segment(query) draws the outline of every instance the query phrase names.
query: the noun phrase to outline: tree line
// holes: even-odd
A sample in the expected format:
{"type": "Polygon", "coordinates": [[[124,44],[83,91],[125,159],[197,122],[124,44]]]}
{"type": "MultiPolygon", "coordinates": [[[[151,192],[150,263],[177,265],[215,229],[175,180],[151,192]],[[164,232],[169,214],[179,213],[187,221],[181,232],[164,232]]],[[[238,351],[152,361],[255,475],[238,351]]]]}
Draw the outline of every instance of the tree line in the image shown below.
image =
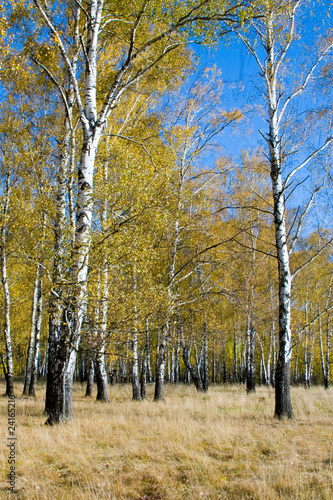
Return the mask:
{"type": "Polygon", "coordinates": [[[24,395],[34,395],[38,375],[47,377],[45,408],[50,425],[72,417],[72,390],[74,377],[87,382],[87,395],[91,395],[93,380],[97,383],[97,400],[108,402],[108,383],[131,381],[134,401],[146,397],[146,383],[155,382],[155,401],[162,400],[164,383],[193,382],[198,390],[208,390],[209,383],[243,382],[251,392],[257,383],[273,384],[276,397],[275,416],[293,418],[289,384],[320,382],[329,387],[331,355],[331,229],[325,218],[331,208],[326,194],[330,188],[331,130],[330,90],[332,38],[322,19],[318,36],[313,29],[321,5],[298,0],[160,2],[147,0],[131,2],[98,0],[51,2],[36,0],[12,2],[1,8],[1,78],[3,101],[0,115],[1,139],[1,213],[2,325],[1,358],[8,396],[14,394],[14,375],[25,375],[24,395]],[[235,36],[243,44],[258,68],[255,108],[268,125],[256,147],[232,156],[219,146],[230,129],[243,134],[247,111],[240,105],[225,107],[223,79],[215,67],[198,71],[192,42],[226,51],[225,41],[235,36]],[[309,25],[313,34],[311,55],[299,62],[307,47],[309,25]]]}

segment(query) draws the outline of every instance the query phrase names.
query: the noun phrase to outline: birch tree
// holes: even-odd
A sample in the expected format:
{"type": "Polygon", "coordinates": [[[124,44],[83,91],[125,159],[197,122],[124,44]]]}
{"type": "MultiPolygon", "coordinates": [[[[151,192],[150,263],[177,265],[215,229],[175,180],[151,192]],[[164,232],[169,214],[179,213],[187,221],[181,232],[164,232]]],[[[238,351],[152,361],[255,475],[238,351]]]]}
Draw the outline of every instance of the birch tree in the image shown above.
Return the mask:
{"type": "MultiPolygon", "coordinates": [[[[291,273],[290,255],[294,249],[304,220],[300,217],[293,238],[288,240],[288,230],[286,222],[286,205],[287,189],[294,188],[293,177],[308,165],[333,141],[329,131],[326,140],[307,154],[303,154],[303,159],[297,160],[293,154],[298,146],[294,144],[288,152],[287,147],[288,139],[292,139],[290,117],[287,113],[291,105],[310,85],[314,74],[324,59],[332,51],[332,44],[329,39],[323,47],[319,47],[314,61],[309,63],[308,68],[296,84],[291,85],[286,74],[289,57],[293,57],[292,46],[297,41],[296,24],[296,16],[303,3],[301,0],[287,1],[265,0],[255,7],[257,18],[252,20],[249,32],[236,30],[237,34],[257,63],[264,85],[262,90],[265,101],[267,119],[269,126],[269,132],[263,135],[267,145],[274,204],[274,220],[279,279],[279,348],[275,379],[275,416],[279,418],[293,418],[293,412],[290,394],[290,369],[292,345],[291,340],[291,288],[293,276],[299,272],[300,268],[291,273]],[[291,167],[287,160],[291,154],[294,162],[291,167]]],[[[307,206],[311,205],[312,199],[307,206]]]]}
{"type": "Polygon", "coordinates": [[[5,174],[4,185],[4,190],[2,198],[1,222],[0,237],[0,252],[1,268],[2,284],[4,299],[4,314],[5,318],[4,331],[6,355],[6,366],[2,355],[2,361],[6,382],[6,394],[10,397],[14,396],[14,375],[13,354],[11,328],[11,297],[8,280],[7,263],[7,227],[9,215],[9,208],[12,185],[12,176],[10,171],[5,174]]]}
{"type": "Polygon", "coordinates": [[[54,349],[49,350],[49,360],[57,370],[48,372],[47,407],[50,414],[49,423],[55,423],[72,416],[71,399],[71,388],[82,323],[86,314],[87,294],[87,281],[92,222],[94,185],[94,168],[98,146],[107,121],[112,119],[112,113],[124,94],[132,89],[163,60],[167,61],[184,42],[184,37],[179,34],[186,26],[205,21],[230,19],[238,13],[239,5],[219,5],[219,12],[212,12],[208,1],[190,3],[179,7],[177,3],[141,2],[130,4],[120,1],[112,5],[102,0],[91,0],[81,3],[50,4],[42,0],[32,0],[45,27],[44,36],[49,37],[50,45],[56,47],[69,76],[74,93],[82,130],[82,147],[78,170],[75,238],[71,269],[73,288],[69,307],[64,310],[63,322],[66,332],[59,332],[54,338],[54,349]],[[80,65],[74,64],[71,58],[76,39],[72,25],[79,26],[79,38],[82,49],[80,65]],[[100,64],[101,54],[109,50],[113,70],[107,72],[100,64]],[[70,20],[80,15],[82,20],[77,25],[70,20]],[[59,7],[62,12],[60,20],[59,7]]]}

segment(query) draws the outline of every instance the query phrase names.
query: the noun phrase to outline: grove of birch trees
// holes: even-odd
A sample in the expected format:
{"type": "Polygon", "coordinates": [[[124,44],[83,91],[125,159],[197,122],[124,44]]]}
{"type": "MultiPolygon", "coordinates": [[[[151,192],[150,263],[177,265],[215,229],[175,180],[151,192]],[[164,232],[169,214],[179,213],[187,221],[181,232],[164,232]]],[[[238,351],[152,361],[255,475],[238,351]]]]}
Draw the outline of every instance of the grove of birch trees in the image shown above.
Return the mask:
{"type": "Polygon", "coordinates": [[[14,378],[24,378],[24,397],[34,396],[37,382],[46,380],[45,408],[50,426],[73,417],[72,400],[73,380],[80,381],[88,398],[97,383],[97,400],[109,404],[108,384],[130,382],[136,401],[147,398],[147,384],[155,384],[154,401],[164,400],[164,383],[193,383],[198,391],[207,391],[210,384],[241,383],[249,393],[260,383],[275,387],[275,417],[293,418],[290,384],[322,384],[328,389],[331,381],[332,297],[332,74],[333,34],[328,24],[330,3],[306,0],[203,1],[115,0],[13,0],[0,6],[1,83],[0,136],[1,199],[0,250],[2,283],[0,356],[7,394],[18,396],[14,378]],[[233,70],[213,63],[233,49],[243,53],[252,74],[228,83],[223,76],[233,70]],[[234,147],[239,137],[248,137],[247,148],[234,147]],[[199,58],[203,52],[213,61],[205,68],[199,58]]]}

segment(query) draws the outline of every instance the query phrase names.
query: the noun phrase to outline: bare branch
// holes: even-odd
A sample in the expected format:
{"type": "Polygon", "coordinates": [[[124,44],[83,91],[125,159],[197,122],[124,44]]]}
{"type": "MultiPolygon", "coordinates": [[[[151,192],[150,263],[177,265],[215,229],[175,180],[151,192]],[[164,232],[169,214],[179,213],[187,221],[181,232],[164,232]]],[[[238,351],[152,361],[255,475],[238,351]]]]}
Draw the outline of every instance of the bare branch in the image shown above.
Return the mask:
{"type": "Polygon", "coordinates": [[[301,265],[292,273],[291,277],[292,281],[297,275],[302,270],[308,265],[316,259],[332,242],[333,240],[333,238],[332,238],[328,240],[324,246],[320,248],[317,253],[301,265]]]}

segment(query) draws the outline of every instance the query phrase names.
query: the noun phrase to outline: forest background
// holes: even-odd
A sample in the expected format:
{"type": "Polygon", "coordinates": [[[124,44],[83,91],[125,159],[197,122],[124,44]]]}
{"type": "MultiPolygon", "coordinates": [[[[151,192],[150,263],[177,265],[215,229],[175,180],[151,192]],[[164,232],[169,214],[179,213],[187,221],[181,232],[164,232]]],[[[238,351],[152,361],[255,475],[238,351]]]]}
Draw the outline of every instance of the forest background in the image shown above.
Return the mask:
{"type": "Polygon", "coordinates": [[[246,383],[248,392],[255,390],[256,383],[276,386],[276,417],[293,417],[289,384],[330,383],[332,324],[332,218],[331,183],[332,137],[332,37],[329,2],[304,1],[202,2],[97,2],[33,2],[9,2],[1,7],[1,220],[2,316],[1,358],[8,396],[14,395],[14,376],[25,376],[24,395],[35,395],[37,377],[47,377],[46,409],[51,424],[72,417],[72,380],[87,381],[87,395],[91,394],[93,379],[98,383],[97,400],[108,402],[108,383],[131,381],[135,400],[146,398],[146,383],[155,382],[155,400],[163,399],[163,383],[194,382],[198,390],[208,390],[209,383],[246,383]]]}

